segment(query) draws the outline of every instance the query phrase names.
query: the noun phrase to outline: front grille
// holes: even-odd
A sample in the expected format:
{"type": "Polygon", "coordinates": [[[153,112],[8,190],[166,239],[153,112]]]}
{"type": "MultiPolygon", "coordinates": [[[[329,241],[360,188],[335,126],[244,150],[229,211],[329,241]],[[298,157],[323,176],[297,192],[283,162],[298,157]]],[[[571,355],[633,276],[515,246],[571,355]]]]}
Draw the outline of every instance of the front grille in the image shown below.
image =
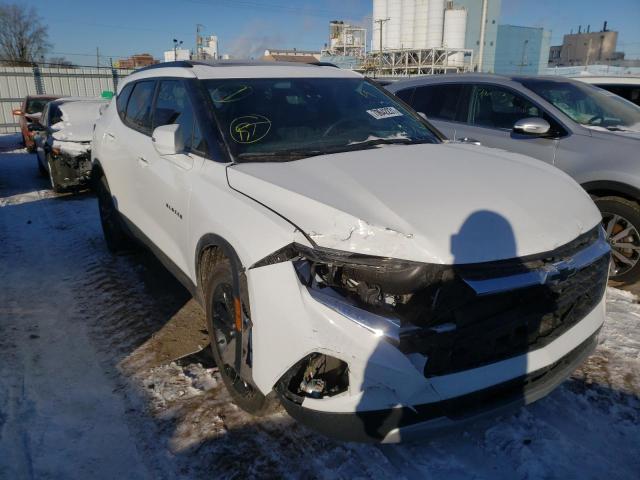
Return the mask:
{"type": "MultiPolygon", "coordinates": [[[[459,276],[439,291],[441,308],[423,327],[401,336],[400,349],[406,353],[421,353],[427,357],[424,373],[427,377],[438,376],[474,368],[506,359],[543,347],[567,331],[593,310],[600,301],[605,291],[609,264],[609,255],[604,255],[589,265],[579,270],[569,277],[549,284],[532,286],[490,295],[478,296],[459,276]]],[[[566,247],[562,247],[562,256],[568,255],[566,247]]]]}

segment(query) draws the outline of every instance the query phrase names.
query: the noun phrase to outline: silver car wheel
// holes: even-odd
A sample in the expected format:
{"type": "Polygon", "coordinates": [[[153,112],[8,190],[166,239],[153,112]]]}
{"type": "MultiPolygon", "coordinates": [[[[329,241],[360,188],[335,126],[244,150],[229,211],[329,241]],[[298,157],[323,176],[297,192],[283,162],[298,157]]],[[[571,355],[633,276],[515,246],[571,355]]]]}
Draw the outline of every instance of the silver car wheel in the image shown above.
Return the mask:
{"type": "Polygon", "coordinates": [[[634,268],[640,259],[640,236],[635,226],[625,218],[618,214],[603,212],[603,224],[606,231],[608,241],[612,250],[612,259],[610,269],[610,275],[613,277],[622,275],[634,268]]]}

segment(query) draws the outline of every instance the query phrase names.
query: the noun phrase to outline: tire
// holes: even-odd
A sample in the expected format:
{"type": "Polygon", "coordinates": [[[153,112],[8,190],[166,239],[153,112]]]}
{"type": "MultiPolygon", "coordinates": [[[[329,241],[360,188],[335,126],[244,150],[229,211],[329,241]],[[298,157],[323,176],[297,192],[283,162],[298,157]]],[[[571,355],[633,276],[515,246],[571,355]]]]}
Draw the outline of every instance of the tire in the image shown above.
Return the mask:
{"type": "Polygon", "coordinates": [[[624,284],[630,284],[640,280],[640,204],[623,198],[614,196],[596,198],[595,202],[603,216],[603,226],[607,232],[608,240],[612,248],[612,268],[610,272],[610,280],[624,284]]]}
{"type": "Polygon", "coordinates": [[[48,173],[51,186],[52,190],[56,193],[63,193],[66,189],[58,183],[58,173],[56,164],[52,160],[50,154],[45,153],[45,157],[48,167],[48,173]]]}
{"type": "Polygon", "coordinates": [[[107,247],[112,253],[118,253],[131,250],[135,248],[135,242],[126,229],[122,218],[115,205],[105,176],[103,174],[96,183],[96,194],[98,201],[100,217],[103,233],[107,247]]]}
{"type": "MultiPolygon", "coordinates": [[[[237,406],[254,415],[261,416],[273,412],[278,404],[273,393],[265,396],[249,381],[236,375],[233,366],[223,360],[223,345],[231,349],[230,335],[224,334],[230,330],[234,332],[235,304],[233,289],[233,274],[231,264],[228,259],[221,259],[214,266],[208,277],[205,287],[206,311],[207,323],[213,356],[224,383],[233,401],[237,406]]],[[[235,350],[227,352],[227,358],[235,356],[235,350]]]]}

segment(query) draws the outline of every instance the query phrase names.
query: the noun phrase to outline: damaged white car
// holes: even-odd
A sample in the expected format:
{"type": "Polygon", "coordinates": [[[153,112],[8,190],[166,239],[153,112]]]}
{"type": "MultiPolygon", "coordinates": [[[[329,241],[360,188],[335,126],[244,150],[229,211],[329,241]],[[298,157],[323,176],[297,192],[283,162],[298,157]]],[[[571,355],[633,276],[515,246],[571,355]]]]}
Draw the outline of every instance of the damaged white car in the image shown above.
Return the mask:
{"type": "Polygon", "coordinates": [[[145,68],[126,78],[115,100],[96,124],[91,154],[106,245],[113,250],[126,249],[134,239],[144,242],[190,290],[206,311],[213,354],[235,403],[252,414],[265,413],[277,398],[292,416],[323,433],[345,439],[392,442],[536,400],[560,384],[593,349],[604,318],[604,299],[610,255],[597,208],[579,185],[561,171],[528,157],[473,145],[443,142],[441,135],[414,111],[358,74],[330,67],[287,64],[174,62],[145,68]]]}
{"type": "Polygon", "coordinates": [[[62,192],[87,186],[91,172],[91,162],[90,151],[94,125],[101,112],[108,104],[107,100],[99,98],[83,97],[65,97],[47,103],[42,113],[40,123],[31,123],[28,128],[35,133],[34,138],[38,164],[38,168],[41,174],[49,177],[52,189],[56,192],[62,192]]]}

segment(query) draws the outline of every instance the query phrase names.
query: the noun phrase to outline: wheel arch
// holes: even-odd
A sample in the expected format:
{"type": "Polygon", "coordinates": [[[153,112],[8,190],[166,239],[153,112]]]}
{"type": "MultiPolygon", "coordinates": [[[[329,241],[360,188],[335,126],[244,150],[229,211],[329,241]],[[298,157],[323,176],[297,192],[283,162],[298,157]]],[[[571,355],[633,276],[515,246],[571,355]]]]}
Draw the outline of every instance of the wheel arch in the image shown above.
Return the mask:
{"type": "Polygon", "coordinates": [[[213,233],[207,233],[201,237],[197,244],[195,259],[196,287],[199,301],[201,305],[206,306],[206,300],[204,296],[205,283],[208,275],[212,268],[220,258],[227,258],[231,263],[233,274],[233,282],[234,294],[237,298],[241,296],[241,278],[244,274],[244,268],[236,251],[229,241],[221,236],[213,233]]]}
{"type": "Polygon", "coordinates": [[[598,197],[613,196],[618,196],[637,203],[640,203],[640,189],[630,185],[621,182],[605,180],[600,181],[593,181],[582,184],[582,187],[592,196],[598,197]]]}

